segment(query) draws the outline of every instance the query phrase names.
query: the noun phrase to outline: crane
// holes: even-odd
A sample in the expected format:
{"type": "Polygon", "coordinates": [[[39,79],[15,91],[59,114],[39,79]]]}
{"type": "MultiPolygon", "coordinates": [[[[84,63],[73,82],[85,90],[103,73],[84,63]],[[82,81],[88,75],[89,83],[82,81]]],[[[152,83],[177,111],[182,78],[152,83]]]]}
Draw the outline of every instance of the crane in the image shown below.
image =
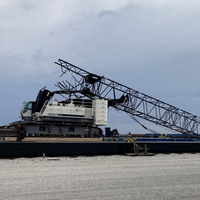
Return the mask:
{"type": "Polygon", "coordinates": [[[60,94],[65,94],[70,96],[75,94],[76,98],[78,93],[82,95],[91,99],[99,98],[108,100],[108,105],[126,113],[135,120],[135,117],[138,117],[154,123],[161,126],[180,133],[185,134],[194,134],[199,135],[200,133],[199,126],[200,122],[200,118],[195,115],[164,102],[119,83],[110,79],[91,73],[72,64],[61,59],[60,59],[55,63],[61,67],[62,74],[60,75],[62,76],[68,72],[72,72],[73,83],[66,80],[59,82],[55,85],[59,88],[60,94]]]}

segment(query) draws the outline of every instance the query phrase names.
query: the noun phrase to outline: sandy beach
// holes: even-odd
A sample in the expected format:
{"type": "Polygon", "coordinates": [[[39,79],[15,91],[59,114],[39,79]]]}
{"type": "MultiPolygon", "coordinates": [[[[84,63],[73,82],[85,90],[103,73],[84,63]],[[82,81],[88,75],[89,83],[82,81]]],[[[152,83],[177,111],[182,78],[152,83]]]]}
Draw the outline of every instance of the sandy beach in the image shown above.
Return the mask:
{"type": "Polygon", "coordinates": [[[153,199],[159,200],[164,199],[196,199],[200,199],[200,154],[157,154],[159,155],[148,157],[136,157],[120,156],[116,155],[112,156],[80,157],[60,157],[56,159],[47,157],[43,158],[29,158],[7,159],[0,159],[0,200],[5,200],[50,199],[110,199],[144,199],[142,200],[153,199]]]}

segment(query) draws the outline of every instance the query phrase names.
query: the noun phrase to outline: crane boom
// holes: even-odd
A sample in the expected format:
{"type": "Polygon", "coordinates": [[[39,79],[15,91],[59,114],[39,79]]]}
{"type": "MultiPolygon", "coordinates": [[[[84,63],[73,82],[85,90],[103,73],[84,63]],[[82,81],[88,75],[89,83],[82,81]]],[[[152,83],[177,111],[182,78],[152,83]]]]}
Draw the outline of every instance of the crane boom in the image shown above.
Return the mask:
{"type": "Polygon", "coordinates": [[[56,86],[59,87],[61,92],[67,94],[74,94],[79,93],[83,95],[92,99],[99,98],[108,99],[109,101],[108,105],[113,107],[118,110],[124,111],[126,113],[134,119],[135,116],[139,117],[156,124],[167,128],[184,134],[200,134],[199,126],[200,122],[200,118],[190,113],[171,105],[150,96],[149,96],[117,82],[101,76],[91,73],[63,60],[59,59],[58,62],[54,62],[60,66],[61,65],[62,75],[68,72],[72,72],[73,74],[74,83],[69,83],[67,80],[57,83],[56,86]]]}

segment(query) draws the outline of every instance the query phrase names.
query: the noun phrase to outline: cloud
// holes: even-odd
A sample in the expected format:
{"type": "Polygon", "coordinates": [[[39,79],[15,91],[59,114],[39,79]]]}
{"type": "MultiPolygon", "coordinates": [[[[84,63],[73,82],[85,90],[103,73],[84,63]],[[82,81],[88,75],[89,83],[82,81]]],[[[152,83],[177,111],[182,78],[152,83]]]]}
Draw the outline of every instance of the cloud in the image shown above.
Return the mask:
{"type": "Polygon", "coordinates": [[[117,13],[111,10],[101,10],[98,15],[99,17],[110,16],[115,16],[117,13]]]}

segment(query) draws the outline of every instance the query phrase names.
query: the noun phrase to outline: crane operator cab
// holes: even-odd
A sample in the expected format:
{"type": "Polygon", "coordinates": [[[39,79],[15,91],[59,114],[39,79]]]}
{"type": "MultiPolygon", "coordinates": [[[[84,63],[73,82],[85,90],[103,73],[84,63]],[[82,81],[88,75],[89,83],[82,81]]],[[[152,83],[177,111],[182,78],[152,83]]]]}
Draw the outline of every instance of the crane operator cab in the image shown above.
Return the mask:
{"type": "Polygon", "coordinates": [[[25,102],[22,108],[20,114],[21,112],[21,116],[24,121],[31,121],[32,119],[32,110],[35,103],[34,101],[28,101],[30,102],[25,102]]]}

